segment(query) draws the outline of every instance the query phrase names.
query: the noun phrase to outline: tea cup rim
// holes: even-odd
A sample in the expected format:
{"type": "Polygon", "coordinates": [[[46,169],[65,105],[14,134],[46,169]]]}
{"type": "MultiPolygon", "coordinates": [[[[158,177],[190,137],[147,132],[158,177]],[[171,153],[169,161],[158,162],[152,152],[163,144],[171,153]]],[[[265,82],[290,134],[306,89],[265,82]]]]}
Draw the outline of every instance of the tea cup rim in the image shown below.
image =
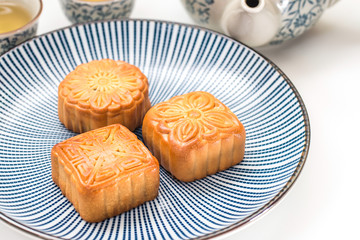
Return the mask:
{"type": "Polygon", "coordinates": [[[14,30],[8,32],[2,33],[0,33],[0,38],[5,38],[14,35],[19,32],[21,32],[28,28],[29,28],[37,21],[41,14],[43,9],[43,4],[42,0],[38,0],[40,5],[37,14],[27,23],[23,26],[14,30]]]}

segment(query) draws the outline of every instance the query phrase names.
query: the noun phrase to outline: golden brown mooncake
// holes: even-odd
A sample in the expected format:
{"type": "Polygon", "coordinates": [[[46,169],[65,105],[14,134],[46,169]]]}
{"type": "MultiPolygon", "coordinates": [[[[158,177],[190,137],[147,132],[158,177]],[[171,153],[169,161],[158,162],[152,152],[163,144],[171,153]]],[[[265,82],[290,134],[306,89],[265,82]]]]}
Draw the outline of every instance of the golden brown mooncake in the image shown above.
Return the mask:
{"type": "Polygon", "coordinates": [[[153,200],[158,194],[159,182],[159,164],[157,160],[137,137],[125,127],[119,124],[116,124],[97,129],[75,136],[55,145],[51,150],[52,173],[53,180],[72,204],[83,219],[89,222],[98,222],[117,215],[141,204],[147,201],[153,200]]]}
{"type": "Polygon", "coordinates": [[[234,113],[231,112],[230,109],[209,93],[198,91],[174,97],[167,101],[157,104],[148,111],[144,118],[142,132],[145,143],[150,150],[159,161],[161,165],[175,177],[180,180],[188,182],[193,181],[226,169],[241,162],[244,156],[245,144],[245,129],[234,113]]]}
{"type": "Polygon", "coordinates": [[[58,113],[60,121],[69,129],[75,132],[81,133],[111,124],[120,123],[132,131],[137,127],[141,126],[144,115],[151,106],[148,94],[148,82],[147,78],[137,67],[122,61],[117,61],[109,59],[102,59],[79,65],[71,72],[70,72],[60,84],[58,90],[58,113]]]}

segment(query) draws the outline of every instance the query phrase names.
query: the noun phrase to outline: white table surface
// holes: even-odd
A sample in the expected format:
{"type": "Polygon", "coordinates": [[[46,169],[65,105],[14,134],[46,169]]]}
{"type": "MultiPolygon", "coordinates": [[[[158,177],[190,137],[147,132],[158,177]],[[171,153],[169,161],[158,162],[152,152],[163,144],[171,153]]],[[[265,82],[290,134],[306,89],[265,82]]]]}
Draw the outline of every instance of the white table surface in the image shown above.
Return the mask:
{"type": "MultiPolygon", "coordinates": [[[[304,100],[310,118],[311,134],[311,140],[310,151],[304,168],[296,183],[283,200],[262,217],[251,224],[229,233],[224,238],[229,240],[242,239],[350,239],[360,239],[359,225],[360,205],[360,124],[360,0],[342,0],[325,12],[316,26],[302,36],[276,47],[256,49],[278,65],[292,81],[304,100]]],[[[183,8],[179,0],[137,0],[131,18],[166,20],[194,24],[183,8]]],[[[44,8],[40,20],[38,33],[41,34],[70,25],[61,10],[58,0],[44,0],[44,8]]],[[[0,221],[0,239],[32,239],[27,235],[0,221]]]]}

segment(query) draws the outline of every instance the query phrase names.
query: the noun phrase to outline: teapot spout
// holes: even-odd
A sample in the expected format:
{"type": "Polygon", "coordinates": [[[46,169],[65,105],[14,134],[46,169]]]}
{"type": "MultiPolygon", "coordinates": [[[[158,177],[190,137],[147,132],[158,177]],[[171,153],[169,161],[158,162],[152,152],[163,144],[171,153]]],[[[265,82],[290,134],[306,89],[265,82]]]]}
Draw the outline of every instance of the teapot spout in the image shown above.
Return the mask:
{"type": "Polygon", "coordinates": [[[265,0],[240,0],[240,4],[244,11],[248,12],[249,13],[258,13],[262,11],[265,6],[265,0]]]}
{"type": "Polygon", "coordinates": [[[267,44],[276,35],[279,30],[281,21],[281,14],[279,9],[276,5],[276,1],[260,0],[234,0],[227,5],[227,6],[224,10],[221,22],[221,26],[224,33],[250,46],[255,47],[267,44]]]}

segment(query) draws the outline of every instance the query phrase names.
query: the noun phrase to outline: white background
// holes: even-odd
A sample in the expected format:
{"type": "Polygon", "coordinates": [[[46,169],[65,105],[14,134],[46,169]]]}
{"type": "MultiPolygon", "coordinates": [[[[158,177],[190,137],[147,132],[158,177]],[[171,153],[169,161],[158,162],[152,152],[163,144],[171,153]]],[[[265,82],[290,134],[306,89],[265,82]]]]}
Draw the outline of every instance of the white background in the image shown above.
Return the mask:
{"type": "MultiPolygon", "coordinates": [[[[310,151],[304,168],[298,180],[282,201],[265,215],[248,226],[236,230],[226,235],[225,239],[233,240],[238,239],[343,239],[360,239],[359,222],[360,209],[360,86],[360,0],[342,0],[325,12],[316,26],[298,38],[276,47],[256,49],[277,64],[291,80],[304,100],[310,118],[311,132],[311,140],[310,151]]],[[[166,20],[193,24],[179,0],[137,0],[131,18],[166,20]]],[[[45,0],[43,12],[40,19],[38,33],[42,34],[71,24],[65,17],[57,0],[45,0]]],[[[28,239],[31,237],[20,232],[0,221],[0,239],[28,239]]]]}

